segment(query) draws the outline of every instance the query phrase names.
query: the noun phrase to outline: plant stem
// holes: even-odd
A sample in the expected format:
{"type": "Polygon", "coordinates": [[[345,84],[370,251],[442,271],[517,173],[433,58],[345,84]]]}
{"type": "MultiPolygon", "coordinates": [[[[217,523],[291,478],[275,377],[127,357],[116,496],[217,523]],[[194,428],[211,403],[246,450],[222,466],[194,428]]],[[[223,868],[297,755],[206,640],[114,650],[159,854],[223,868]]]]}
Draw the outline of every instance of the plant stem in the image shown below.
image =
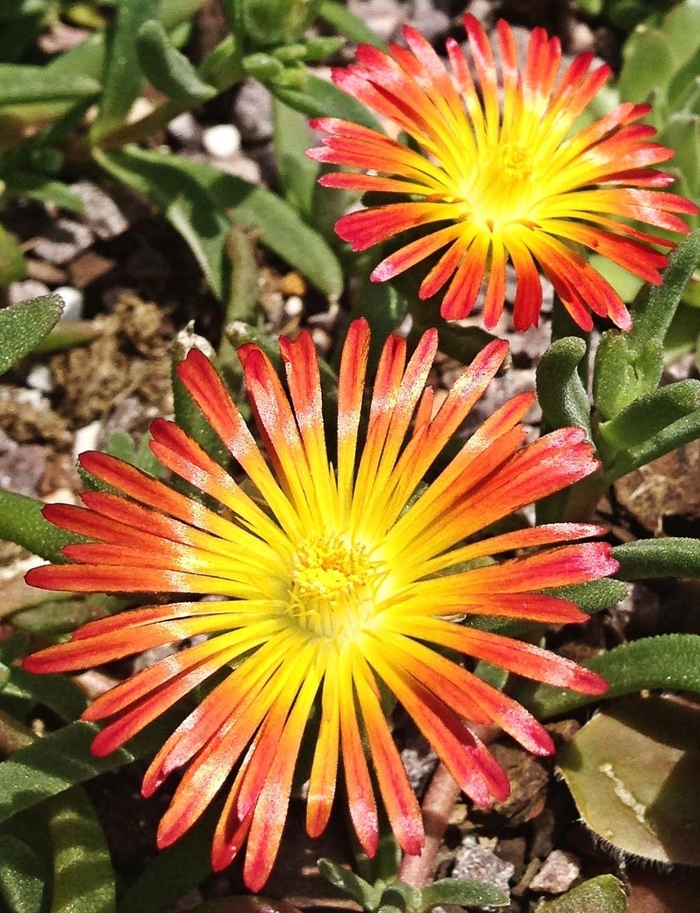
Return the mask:
{"type": "MultiPolygon", "coordinates": [[[[425,795],[422,806],[422,814],[425,833],[425,843],[420,855],[404,855],[398,871],[398,879],[414,888],[422,888],[431,883],[433,879],[437,855],[454,807],[462,791],[444,765],[440,763],[436,769],[425,795]]],[[[489,744],[497,738],[501,731],[498,727],[472,724],[470,728],[484,744],[489,744]]]]}

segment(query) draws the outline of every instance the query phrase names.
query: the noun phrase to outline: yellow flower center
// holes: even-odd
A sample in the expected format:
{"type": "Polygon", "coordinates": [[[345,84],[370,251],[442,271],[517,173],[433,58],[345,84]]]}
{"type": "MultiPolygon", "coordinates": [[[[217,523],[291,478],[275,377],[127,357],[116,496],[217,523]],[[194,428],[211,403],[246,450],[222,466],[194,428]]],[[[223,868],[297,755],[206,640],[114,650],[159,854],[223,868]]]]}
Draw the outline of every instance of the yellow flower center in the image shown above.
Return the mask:
{"type": "Polygon", "coordinates": [[[371,585],[376,581],[377,563],[371,560],[365,546],[348,543],[335,533],[310,537],[299,546],[294,563],[289,594],[289,612],[299,627],[320,637],[331,639],[352,636],[369,616],[373,605],[371,585]]]}
{"type": "Polygon", "coordinates": [[[512,222],[527,220],[532,206],[536,200],[535,193],[538,189],[535,160],[529,148],[518,142],[500,142],[491,147],[478,167],[471,166],[469,176],[465,175],[461,197],[467,205],[469,212],[464,214],[469,220],[477,219],[491,231],[497,231],[512,222]]]}

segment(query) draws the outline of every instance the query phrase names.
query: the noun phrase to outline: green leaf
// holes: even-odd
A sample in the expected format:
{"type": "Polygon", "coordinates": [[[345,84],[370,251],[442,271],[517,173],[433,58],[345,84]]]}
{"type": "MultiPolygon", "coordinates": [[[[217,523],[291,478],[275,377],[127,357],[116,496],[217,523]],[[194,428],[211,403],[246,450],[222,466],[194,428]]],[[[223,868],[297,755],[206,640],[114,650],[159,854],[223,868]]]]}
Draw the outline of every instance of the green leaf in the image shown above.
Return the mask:
{"type": "Polygon", "coordinates": [[[601,611],[620,602],[628,595],[629,589],[623,581],[607,578],[598,579],[581,584],[561,587],[547,591],[555,596],[572,601],[583,611],[590,615],[596,614],[601,611]]]}
{"type": "Polygon", "coordinates": [[[133,147],[126,151],[112,153],[96,152],[98,163],[114,177],[148,197],[160,207],[168,219],[188,243],[215,295],[222,300],[227,294],[228,271],[225,255],[225,242],[230,223],[225,213],[183,161],[172,156],[143,152],[133,147]]]}
{"type": "Polygon", "coordinates": [[[700,865],[700,735],[700,708],[671,698],[654,695],[623,700],[597,714],[558,753],[558,767],[573,795],[580,813],[588,827],[619,851],[660,863],[700,865]]]}
{"type": "Polygon", "coordinates": [[[91,128],[91,137],[95,143],[108,133],[124,125],[133,103],[141,93],[145,80],[139,61],[136,37],[141,27],[159,11],[159,0],[121,0],[107,36],[107,55],[100,108],[91,128]]]}
{"type": "Polygon", "coordinates": [[[671,79],[674,69],[674,62],[670,42],[662,32],[640,25],[628,39],[623,48],[624,61],[617,86],[623,101],[631,101],[637,103],[645,102],[654,87],[665,89],[671,79]]]}
{"type": "Polygon", "coordinates": [[[700,578],[700,540],[680,537],[670,537],[659,539],[646,539],[622,544],[613,548],[612,553],[614,558],[620,562],[618,577],[627,581],[667,576],[693,578],[700,578]]]}
{"type": "Polygon", "coordinates": [[[10,306],[0,311],[0,375],[35,348],[38,343],[52,328],[59,321],[63,308],[63,301],[58,295],[47,295],[10,306]]]}
{"type": "Polygon", "coordinates": [[[10,190],[14,193],[20,194],[26,197],[58,206],[70,212],[81,213],[84,208],[84,203],[81,197],[72,191],[69,186],[59,181],[46,178],[42,175],[19,173],[14,172],[8,179],[10,190]]]}
{"type": "Polygon", "coordinates": [[[72,543],[84,541],[81,537],[63,530],[45,520],[41,512],[43,503],[21,494],[0,490],[0,539],[14,542],[45,559],[54,562],[62,562],[66,560],[60,553],[60,549],[64,546],[72,543]]]}
{"type": "Polygon", "coordinates": [[[599,425],[599,433],[606,443],[617,449],[627,449],[641,445],[658,433],[675,422],[687,416],[700,406],[700,380],[685,380],[662,387],[652,393],[642,396],[626,407],[610,420],[599,425]]]}
{"type": "Polygon", "coordinates": [[[231,210],[232,220],[236,225],[259,233],[259,239],[261,243],[304,275],[321,291],[333,300],[340,296],[344,285],[344,276],[336,256],[323,238],[297,215],[291,207],[277,195],[220,170],[199,162],[189,162],[185,166],[207,190],[217,204],[231,210]]]}
{"type": "Polygon", "coordinates": [[[604,421],[612,418],[632,403],[643,392],[650,392],[657,388],[663,369],[663,357],[664,353],[662,340],[650,339],[642,348],[635,348],[628,335],[615,330],[610,330],[603,333],[596,353],[592,386],[594,403],[601,417],[604,421]]]}
{"type": "Polygon", "coordinates": [[[669,41],[672,51],[674,63],[677,68],[687,62],[697,50],[699,44],[700,28],[700,4],[695,0],[686,0],[676,4],[664,19],[663,30],[669,41]]]}
{"type": "Polygon", "coordinates": [[[34,850],[24,841],[9,833],[0,833],[0,897],[4,898],[13,913],[41,913],[43,902],[46,874],[40,858],[34,850]]]}
{"type": "Polygon", "coordinates": [[[0,64],[0,110],[7,107],[52,102],[71,102],[78,99],[95,97],[100,91],[100,84],[95,80],[78,72],[70,73],[58,73],[49,67],[44,67],[9,64],[0,64]]]}
{"type": "Polygon", "coordinates": [[[608,480],[612,481],[623,476],[635,469],[647,464],[673,450],[685,444],[700,438],[700,408],[684,416],[656,433],[642,444],[617,457],[611,467],[606,467],[608,480]]]}
{"type": "Polygon", "coordinates": [[[317,11],[318,17],[330,25],[337,31],[355,43],[363,43],[372,45],[381,50],[386,50],[386,43],[361,19],[349,10],[347,6],[343,5],[335,0],[322,0],[317,11]]]}
{"type": "MultiPolygon", "coordinates": [[[[676,689],[700,693],[700,635],[686,634],[672,634],[642,639],[618,647],[583,664],[602,675],[611,686],[603,698],[609,699],[646,689],[676,689]]],[[[584,695],[545,685],[537,685],[528,682],[519,686],[516,692],[516,699],[530,710],[539,719],[544,720],[575,710],[602,698],[598,696],[584,695]]]]}
{"type": "Polygon", "coordinates": [[[338,297],[343,287],[343,275],[336,257],[321,236],[310,227],[280,198],[268,191],[211,166],[132,148],[127,151],[98,156],[100,163],[115,177],[147,196],[163,207],[167,216],[190,244],[218,297],[226,298],[225,285],[228,280],[228,265],[225,254],[226,239],[231,223],[224,212],[230,208],[235,224],[260,232],[260,242],[301,272],[316,286],[332,298],[338,297]]]}
{"type": "Polygon", "coordinates": [[[555,429],[575,425],[584,429],[590,439],[591,432],[589,399],[578,372],[578,367],[586,354],[586,341],[577,337],[565,337],[555,341],[541,358],[537,371],[537,395],[544,415],[550,427],[555,429]]]}
{"type": "Polygon", "coordinates": [[[626,913],[627,909],[626,895],[620,881],[611,875],[602,875],[587,881],[570,891],[565,895],[552,900],[543,900],[536,909],[536,913],[626,913]]]}
{"type": "Polygon", "coordinates": [[[381,889],[370,884],[358,875],[330,859],[326,858],[320,858],[317,864],[321,875],[335,887],[344,892],[353,900],[366,910],[376,910],[381,896],[381,889]]]}
{"type": "Polygon", "coordinates": [[[700,192],[700,116],[682,111],[670,116],[664,126],[663,132],[658,138],[659,142],[674,149],[673,168],[682,171],[692,198],[700,192]]]}
{"type": "Polygon", "coordinates": [[[316,12],[314,0],[243,0],[240,5],[246,37],[254,46],[267,47],[287,44],[299,40],[315,17],[316,12]]]}
{"type": "Polygon", "coordinates": [[[43,704],[67,722],[75,721],[87,707],[86,699],[72,679],[66,676],[51,674],[37,675],[27,672],[19,666],[12,666],[5,692],[8,696],[27,699],[33,704],[43,704]]]}
{"type": "Polygon", "coordinates": [[[235,321],[253,322],[260,294],[260,275],[257,265],[254,247],[248,234],[234,225],[227,237],[226,250],[232,269],[230,298],[225,317],[227,323],[235,321]]]}
{"type": "Polygon", "coordinates": [[[455,878],[444,878],[436,881],[421,890],[421,909],[428,910],[447,904],[455,904],[461,906],[505,906],[509,904],[509,898],[504,892],[495,886],[487,883],[455,878]]]}
{"type": "MultiPolygon", "coordinates": [[[[22,250],[11,234],[6,231],[0,224],[0,286],[6,286],[25,277],[26,273],[26,266],[22,250]]],[[[2,357],[0,353],[0,375],[2,372],[2,357]]],[[[0,316],[5,313],[7,309],[0,311],[0,316]]],[[[2,330],[2,324],[0,324],[0,334],[2,330]]]]}
{"type": "Polygon", "coordinates": [[[372,113],[357,99],[341,90],[332,83],[314,75],[309,70],[299,70],[298,86],[286,85],[282,79],[272,73],[270,78],[263,80],[268,89],[279,99],[290,107],[309,117],[323,117],[332,112],[334,116],[354,122],[375,130],[381,130],[379,123],[372,113]]]}
{"type": "Polygon", "coordinates": [[[48,825],[54,851],[54,871],[51,913],[116,913],[114,873],[106,840],[92,805],[82,788],[75,787],[52,799],[49,805],[48,825]]]}
{"type": "Polygon", "coordinates": [[[163,94],[186,107],[192,107],[209,100],[217,94],[217,89],[202,80],[188,58],[172,45],[162,24],[156,20],[150,19],[139,29],[137,40],[138,60],[145,75],[154,87],[163,94]]]}
{"type": "Polygon", "coordinates": [[[311,145],[311,137],[306,118],[277,99],[273,99],[274,145],[276,162],[285,197],[294,210],[308,220],[311,214],[312,203],[320,168],[318,164],[307,157],[305,153],[311,145]]]}
{"type": "Polygon", "coordinates": [[[649,342],[662,343],[684,291],[694,272],[700,264],[700,230],[696,230],[683,239],[670,257],[668,265],[664,272],[663,284],[658,286],[646,285],[633,304],[631,309],[634,325],[628,336],[630,346],[639,356],[649,342]]]}
{"type": "Polygon", "coordinates": [[[97,726],[82,722],[75,722],[34,742],[0,763],[0,821],[6,820],[21,811],[36,805],[100,774],[116,769],[157,748],[172,730],[172,714],[156,722],[130,742],[130,749],[121,748],[104,758],[94,757],[90,752],[90,745],[98,730],[97,726]]]}
{"type": "Polygon", "coordinates": [[[197,883],[201,881],[211,873],[211,851],[212,835],[221,811],[215,802],[194,826],[190,829],[174,844],[159,852],[122,896],[119,902],[119,913],[159,913],[173,908],[181,897],[197,883]]]}

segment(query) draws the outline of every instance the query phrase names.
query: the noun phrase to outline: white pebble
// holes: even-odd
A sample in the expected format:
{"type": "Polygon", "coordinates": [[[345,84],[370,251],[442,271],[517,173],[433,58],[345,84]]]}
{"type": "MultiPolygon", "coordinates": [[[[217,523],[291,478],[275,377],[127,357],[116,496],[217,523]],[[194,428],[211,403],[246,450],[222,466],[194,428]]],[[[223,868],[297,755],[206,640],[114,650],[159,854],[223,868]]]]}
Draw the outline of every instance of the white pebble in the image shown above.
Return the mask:
{"type": "Polygon", "coordinates": [[[43,393],[50,393],[54,387],[53,378],[50,369],[45,364],[36,364],[30,371],[27,376],[26,381],[28,386],[43,393]]]}
{"type": "Polygon", "coordinates": [[[225,159],[235,155],[239,152],[241,144],[241,135],[237,128],[231,124],[220,124],[208,128],[203,132],[202,142],[205,149],[212,157],[225,159]]]}
{"type": "Polygon", "coordinates": [[[66,286],[60,286],[53,291],[63,299],[64,304],[64,308],[62,316],[62,320],[78,320],[82,318],[83,310],[84,297],[82,292],[74,287],[66,286]]]}
{"type": "Polygon", "coordinates": [[[76,430],[74,437],[73,455],[75,459],[82,453],[96,448],[102,424],[99,420],[97,420],[76,430]]]}
{"type": "Polygon", "coordinates": [[[285,313],[290,317],[298,317],[303,311],[304,306],[303,301],[298,295],[292,295],[286,299],[284,307],[285,313]]]}

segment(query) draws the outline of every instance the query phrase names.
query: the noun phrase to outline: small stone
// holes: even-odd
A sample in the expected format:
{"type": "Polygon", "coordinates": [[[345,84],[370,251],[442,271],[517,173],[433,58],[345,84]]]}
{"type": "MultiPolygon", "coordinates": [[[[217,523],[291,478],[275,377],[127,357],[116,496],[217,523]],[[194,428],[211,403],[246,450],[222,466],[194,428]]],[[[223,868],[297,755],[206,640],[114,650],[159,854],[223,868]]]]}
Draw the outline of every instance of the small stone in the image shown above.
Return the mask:
{"type": "Polygon", "coordinates": [[[473,838],[467,837],[456,852],[455,861],[451,877],[460,879],[481,881],[495,886],[508,893],[509,882],[514,873],[514,865],[500,859],[491,850],[476,843],[473,838]]]}
{"type": "Polygon", "coordinates": [[[572,854],[561,850],[553,850],[549,855],[529,885],[530,890],[550,894],[561,894],[567,891],[580,874],[580,860],[572,854]]]}
{"type": "Polygon", "coordinates": [[[61,286],[55,289],[55,294],[59,295],[63,300],[64,304],[64,308],[61,320],[81,320],[83,313],[83,309],[84,297],[81,291],[71,286],[61,286]]]}
{"type": "Polygon", "coordinates": [[[28,300],[49,294],[49,288],[41,282],[36,281],[32,279],[29,279],[18,282],[14,282],[8,287],[7,294],[8,304],[13,305],[28,300]]]}
{"type": "Polygon", "coordinates": [[[238,129],[232,124],[220,124],[208,128],[203,132],[202,143],[206,151],[213,157],[219,159],[225,159],[233,157],[240,151],[241,141],[241,135],[238,129]]]}
{"type": "Polygon", "coordinates": [[[234,118],[244,142],[254,144],[265,142],[273,136],[272,99],[270,92],[260,83],[252,79],[248,79],[243,82],[238,91],[234,103],[234,118]]]}
{"type": "Polygon", "coordinates": [[[184,147],[192,149],[201,146],[203,130],[191,112],[186,112],[175,118],[168,124],[167,131],[173,138],[184,147]]]}
{"type": "Polygon", "coordinates": [[[284,307],[285,313],[290,317],[297,317],[302,314],[304,307],[303,301],[298,295],[293,295],[286,299],[284,307]]]}
{"type": "Polygon", "coordinates": [[[131,220],[129,216],[113,197],[105,192],[101,187],[89,181],[80,181],[71,185],[71,190],[83,200],[84,206],[83,217],[85,222],[98,238],[105,240],[109,240],[121,234],[129,228],[131,220]]]}
{"type": "Polygon", "coordinates": [[[26,379],[27,385],[31,388],[39,391],[43,393],[51,393],[54,387],[53,378],[50,370],[45,364],[36,364],[29,372],[26,379]]]}
{"type": "Polygon", "coordinates": [[[88,250],[70,263],[68,269],[70,281],[77,289],[83,289],[93,282],[101,278],[111,271],[116,265],[115,261],[99,254],[93,250],[88,250]]]}
{"type": "Polygon", "coordinates": [[[402,21],[403,15],[401,5],[395,0],[349,0],[348,5],[350,12],[362,19],[366,25],[380,37],[386,40],[394,37],[402,21]]]}
{"type": "Polygon", "coordinates": [[[65,269],[55,266],[47,262],[26,257],[27,279],[35,280],[48,286],[52,286],[64,284],[66,280],[66,273],[65,269]]]}
{"type": "Polygon", "coordinates": [[[39,257],[55,265],[64,265],[89,248],[95,240],[95,235],[87,225],[68,218],[58,218],[48,227],[44,236],[37,239],[33,247],[34,253],[39,257]]]}
{"type": "Polygon", "coordinates": [[[102,424],[100,420],[96,420],[80,428],[75,431],[73,453],[75,460],[83,452],[96,449],[102,424]]]}

